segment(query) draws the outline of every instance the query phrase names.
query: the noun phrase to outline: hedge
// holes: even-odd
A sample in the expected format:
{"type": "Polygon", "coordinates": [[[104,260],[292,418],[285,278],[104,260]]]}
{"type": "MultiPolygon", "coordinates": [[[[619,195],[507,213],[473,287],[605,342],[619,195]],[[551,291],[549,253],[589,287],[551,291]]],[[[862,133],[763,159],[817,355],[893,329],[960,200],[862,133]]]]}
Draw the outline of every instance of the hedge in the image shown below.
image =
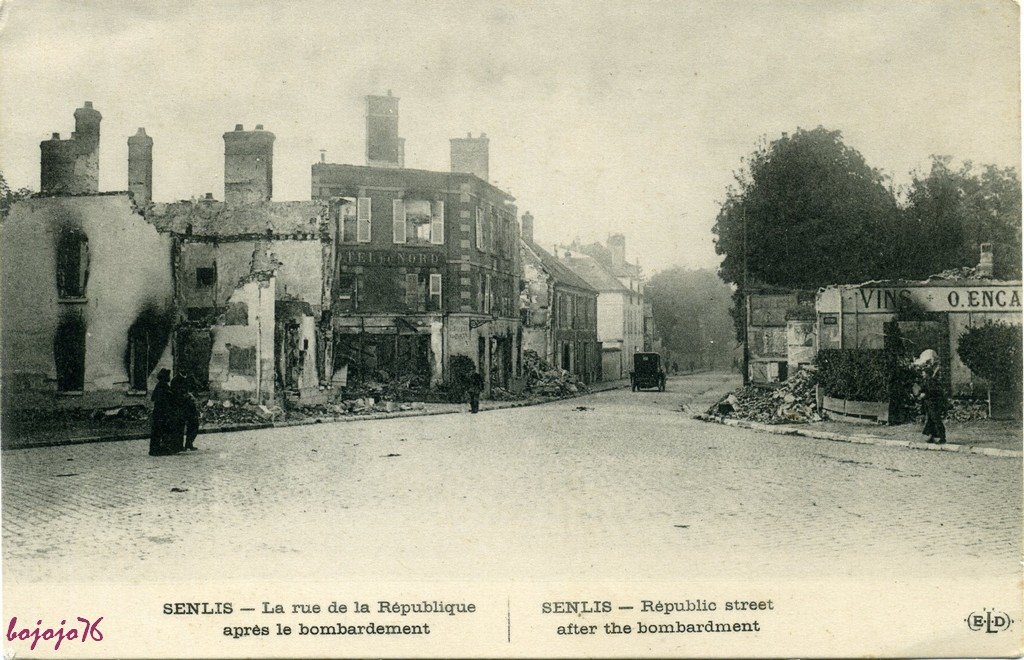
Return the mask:
{"type": "Polygon", "coordinates": [[[817,379],[825,394],[830,397],[858,401],[889,401],[894,394],[900,399],[902,395],[905,368],[898,366],[889,352],[879,349],[821,349],[816,356],[817,379]]]}

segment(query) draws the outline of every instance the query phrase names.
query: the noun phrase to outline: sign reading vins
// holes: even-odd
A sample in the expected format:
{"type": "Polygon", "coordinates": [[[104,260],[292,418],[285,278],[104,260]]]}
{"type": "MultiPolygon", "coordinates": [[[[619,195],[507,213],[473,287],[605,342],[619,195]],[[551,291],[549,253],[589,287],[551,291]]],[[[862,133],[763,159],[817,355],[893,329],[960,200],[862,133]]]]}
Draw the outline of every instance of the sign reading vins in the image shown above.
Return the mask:
{"type": "Polygon", "coordinates": [[[435,250],[418,250],[414,251],[396,250],[368,250],[342,249],[339,254],[340,264],[356,266],[423,267],[440,266],[444,264],[445,260],[441,251],[435,250]]]}
{"type": "Polygon", "coordinates": [[[938,312],[965,311],[1020,311],[1022,307],[1021,290],[1013,285],[980,286],[877,288],[863,287],[849,291],[847,301],[853,304],[851,308],[861,312],[895,312],[902,302],[914,302],[927,311],[938,312]]]}

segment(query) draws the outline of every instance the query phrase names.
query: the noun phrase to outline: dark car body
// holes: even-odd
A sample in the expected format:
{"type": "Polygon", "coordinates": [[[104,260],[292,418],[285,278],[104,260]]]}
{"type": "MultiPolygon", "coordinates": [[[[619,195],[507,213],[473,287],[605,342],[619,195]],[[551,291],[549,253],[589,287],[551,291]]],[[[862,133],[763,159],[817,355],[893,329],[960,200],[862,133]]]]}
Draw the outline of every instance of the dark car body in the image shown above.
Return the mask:
{"type": "Polygon", "coordinates": [[[656,388],[660,391],[665,391],[666,374],[661,364],[661,356],[657,353],[646,352],[633,354],[633,369],[630,374],[631,383],[633,391],[656,388]]]}

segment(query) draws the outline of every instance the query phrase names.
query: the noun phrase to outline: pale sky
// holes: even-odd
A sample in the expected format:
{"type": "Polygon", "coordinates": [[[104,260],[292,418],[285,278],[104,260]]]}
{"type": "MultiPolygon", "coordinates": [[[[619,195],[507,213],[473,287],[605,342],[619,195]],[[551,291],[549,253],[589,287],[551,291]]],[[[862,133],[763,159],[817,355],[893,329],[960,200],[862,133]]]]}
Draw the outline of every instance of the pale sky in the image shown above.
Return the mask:
{"type": "Polygon", "coordinates": [[[310,166],[326,148],[328,162],[364,164],[365,95],[391,91],[400,98],[400,133],[406,140],[406,166],[447,171],[450,138],[486,132],[491,140],[491,178],[536,217],[536,235],[541,245],[626,233],[627,256],[651,272],[673,266],[717,267],[710,229],[733,172],[761,138],[819,125],[843,131],[845,142],[902,184],[934,154],[1019,168],[1020,153],[1018,7],[1010,1],[732,2],[489,2],[471,1],[191,2],[7,0],[0,15],[0,165],[12,186],[39,187],[39,142],[57,131],[70,137],[74,109],[89,99],[101,113],[101,190],[127,189],[127,137],[142,125],[154,139],[154,196],[157,202],[183,199],[209,192],[223,198],[223,132],[260,123],[275,133],[274,199],[302,200],[310,197],[310,166]]]}

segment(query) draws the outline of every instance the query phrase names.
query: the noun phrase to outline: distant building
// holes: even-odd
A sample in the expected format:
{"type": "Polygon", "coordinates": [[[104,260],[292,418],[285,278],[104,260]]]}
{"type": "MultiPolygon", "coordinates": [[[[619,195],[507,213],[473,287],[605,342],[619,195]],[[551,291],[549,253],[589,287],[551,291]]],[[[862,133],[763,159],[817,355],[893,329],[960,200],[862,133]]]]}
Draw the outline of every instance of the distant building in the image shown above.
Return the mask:
{"type": "Polygon", "coordinates": [[[613,380],[627,377],[632,368],[633,355],[644,349],[643,306],[643,282],[638,266],[626,262],[624,257],[625,239],[620,233],[609,238],[607,248],[601,245],[591,246],[573,245],[559,256],[563,263],[599,292],[597,304],[597,316],[598,338],[602,345],[602,379],[613,380]]]}
{"type": "Polygon", "coordinates": [[[524,286],[520,295],[523,330],[523,350],[531,349],[551,365],[578,375],[586,384],[595,381],[600,373],[601,348],[597,333],[597,309],[598,291],[533,241],[533,216],[527,213],[522,216],[521,247],[524,286]]]}
{"type": "Polygon", "coordinates": [[[449,360],[456,355],[469,356],[484,376],[487,394],[492,386],[508,388],[521,373],[522,330],[519,319],[520,256],[514,199],[479,176],[486,173],[486,150],[476,149],[467,163],[454,162],[459,150],[453,145],[452,172],[437,172],[405,168],[397,133],[397,98],[370,96],[368,102],[367,154],[371,166],[319,163],[312,165],[312,196],[329,204],[336,256],[331,275],[332,320],[331,379],[369,381],[401,376],[436,385],[447,381],[449,360]],[[384,98],[388,113],[379,111],[384,98]]]}

